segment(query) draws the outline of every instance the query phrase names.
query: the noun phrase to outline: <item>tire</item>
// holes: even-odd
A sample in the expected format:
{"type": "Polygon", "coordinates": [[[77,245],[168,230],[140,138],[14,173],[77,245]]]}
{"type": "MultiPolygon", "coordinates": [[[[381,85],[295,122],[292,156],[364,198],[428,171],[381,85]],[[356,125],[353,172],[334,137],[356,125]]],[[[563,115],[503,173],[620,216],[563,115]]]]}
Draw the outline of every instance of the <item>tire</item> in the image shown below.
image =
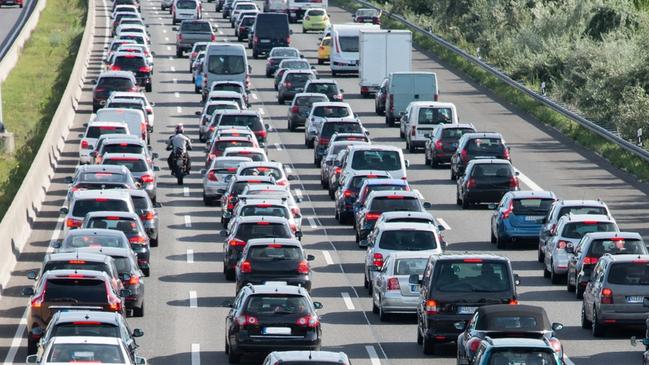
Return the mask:
{"type": "Polygon", "coordinates": [[[253,59],[257,59],[259,58],[259,54],[255,51],[253,49],[252,55],[253,59]]]}
{"type": "Polygon", "coordinates": [[[379,308],[376,304],[372,298],[372,312],[375,314],[379,314],[379,308]]]}
{"type": "Polygon", "coordinates": [[[200,93],[201,91],[202,90],[198,87],[196,85],[194,89],[195,93],[200,93]]]}
{"type": "Polygon", "coordinates": [[[606,329],[604,325],[598,321],[597,314],[597,313],[594,307],[593,310],[593,318],[591,328],[593,337],[602,337],[605,335],[606,329]]]}
{"type": "Polygon", "coordinates": [[[228,362],[232,364],[236,364],[240,363],[242,355],[240,353],[236,352],[231,349],[229,349],[228,354],[228,362]]]}
{"type": "Polygon", "coordinates": [[[385,312],[382,307],[381,303],[379,301],[379,320],[382,322],[388,322],[390,319],[390,314],[385,312]]]}
{"type": "Polygon", "coordinates": [[[490,242],[493,244],[497,243],[497,239],[492,230],[490,230],[490,234],[491,238],[490,237],[490,242]]]}
{"type": "Polygon", "coordinates": [[[289,120],[287,124],[287,126],[289,130],[289,131],[293,132],[297,129],[296,128],[293,123],[289,120]]]}
{"type": "Polygon", "coordinates": [[[152,92],[152,84],[149,84],[145,85],[145,91],[148,92],[152,92]]]}
{"type": "Polygon", "coordinates": [[[203,202],[205,206],[210,206],[212,205],[212,201],[204,195],[203,196],[203,202]]]}
{"type": "Polygon", "coordinates": [[[405,139],[405,135],[402,130],[401,127],[399,133],[400,138],[405,139]]]}
{"type": "Polygon", "coordinates": [[[149,277],[150,275],[150,268],[144,268],[140,271],[142,271],[145,276],[145,277],[149,277]]]}
{"type": "Polygon", "coordinates": [[[395,125],[394,120],[391,118],[387,116],[386,117],[387,125],[390,127],[394,127],[395,125]]]}
{"type": "Polygon", "coordinates": [[[370,285],[369,281],[368,281],[366,276],[364,274],[364,283],[363,281],[364,288],[365,288],[369,289],[370,285]]]}
{"type": "Polygon", "coordinates": [[[328,194],[331,200],[334,200],[335,198],[335,191],[331,189],[329,189],[328,192],[328,194]]]}
{"type": "Polygon", "coordinates": [[[544,261],[544,255],[540,249],[537,249],[537,260],[539,263],[543,263],[544,261]]]}
{"type": "Polygon", "coordinates": [[[285,104],[285,100],[282,98],[278,97],[278,103],[279,105],[283,105],[285,104]]]}
{"type": "Polygon", "coordinates": [[[422,345],[423,343],[423,337],[420,332],[418,327],[417,329],[417,337],[416,341],[418,345],[422,345]]]}
{"type": "Polygon", "coordinates": [[[586,329],[590,329],[592,326],[592,322],[588,320],[585,313],[585,309],[583,304],[582,303],[581,316],[581,328],[586,329]]]}
{"type": "Polygon", "coordinates": [[[431,158],[431,162],[430,164],[432,168],[435,168],[433,169],[439,168],[439,164],[440,165],[438,161],[435,157],[433,157],[431,158]]]}
{"type": "Polygon", "coordinates": [[[455,174],[453,169],[451,167],[450,172],[450,180],[452,181],[456,181],[457,177],[455,174]]]}
{"type": "Polygon", "coordinates": [[[431,165],[431,158],[430,160],[424,151],[424,158],[425,162],[424,160],[425,165],[431,165]]]}
{"type": "MultiPolygon", "coordinates": [[[[553,269],[550,271],[550,275],[551,283],[554,284],[561,284],[562,279],[562,275],[556,274],[553,269]]],[[[551,266],[553,266],[552,263],[551,266]]]]}
{"type": "Polygon", "coordinates": [[[38,350],[38,342],[30,338],[28,338],[27,354],[30,355],[36,354],[38,350]]]}
{"type": "Polygon", "coordinates": [[[462,209],[468,209],[470,207],[470,203],[464,198],[460,201],[462,201],[462,205],[461,203],[462,209]]]}
{"type": "Polygon", "coordinates": [[[416,153],[416,148],[412,143],[408,143],[408,151],[411,153],[416,153]]]}
{"type": "Polygon", "coordinates": [[[310,148],[314,148],[314,141],[312,140],[308,140],[307,143],[307,147],[310,148]]]}
{"type": "Polygon", "coordinates": [[[176,51],[176,56],[177,58],[181,58],[183,56],[183,52],[182,49],[177,48],[176,51]]]}
{"type": "Polygon", "coordinates": [[[579,285],[576,285],[575,294],[577,299],[583,299],[583,295],[585,290],[585,288],[583,288],[579,285]]]}
{"type": "Polygon", "coordinates": [[[318,58],[317,63],[319,65],[321,65],[325,62],[323,60],[319,59],[318,58]]]}
{"type": "Polygon", "coordinates": [[[177,184],[179,185],[183,185],[184,181],[184,176],[181,174],[180,173],[177,177],[177,184]]]}
{"type": "Polygon", "coordinates": [[[242,42],[243,40],[244,39],[240,36],[237,36],[237,38],[238,42],[242,42]]]}
{"type": "Polygon", "coordinates": [[[507,245],[507,243],[505,240],[498,236],[496,236],[496,247],[501,250],[506,249],[507,245]]]}
{"type": "Polygon", "coordinates": [[[158,247],[159,245],[159,237],[154,238],[156,239],[150,239],[150,246],[153,247],[158,247]]]}
{"type": "Polygon", "coordinates": [[[543,263],[543,274],[544,278],[550,278],[551,274],[550,275],[550,271],[548,271],[546,266],[544,262],[543,263]]]}
{"type": "Polygon", "coordinates": [[[333,70],[331,72],[333,77],[337,76],[337,72],[333,70]]]}
{"type": "Polygon", "coordinates": [[[142,303],[142,306],[138,308],[139,307],[134,307],[133,310],[133,317],[143,317],[144,315],[144,303],[142,303]]]}
{"type": "MultiPolygon", "coordinates": [[[[575,292],[576,288],[576,285],[573,285],[570,284],[569,276],[567,274],[566,279],[566,288],[568,292],[575,292]]],[[[577,280],[576,282],[577,279],[575,278],[575,284],[576,284],[577,280]]]]}
{"type": "Polygon", "coordinates": [[[426,355],[433,355],[435,352],[435,344],[432,340],[427,337],[423,337],[423,343],[422,341],[423,349],[423,353],[426,355]]]}
{"type": "Polygon", "coordinates": [[[303,26],[302,31],[302,33],[305,34],[308,32],[306,30],[303,26]]]}
{"type": "Polygon", "coordinates": [[[227,269],[224,271],[225,277],[225,279],[229,281],[234,281],[236,277],[236,273],[235,270],[231,269],[227,269]]]}

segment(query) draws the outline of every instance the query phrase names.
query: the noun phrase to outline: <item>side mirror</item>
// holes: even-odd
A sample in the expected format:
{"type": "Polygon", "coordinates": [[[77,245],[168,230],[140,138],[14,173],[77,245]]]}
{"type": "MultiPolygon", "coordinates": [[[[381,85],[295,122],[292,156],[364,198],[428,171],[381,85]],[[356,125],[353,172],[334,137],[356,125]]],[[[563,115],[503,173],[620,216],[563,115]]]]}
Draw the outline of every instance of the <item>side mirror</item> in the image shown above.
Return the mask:
{"type": "Polygon", "coordinates": [[[315,260],[315,256],[313,255],[309,255],[311,254],[307,255],[307,261],[313,261],[315,260]]]}
{"type": "Polygon", "coordinates": [[[369,136],[371,134],[369,130],[365,130],[365,135],[369,136]]]}
{"type": "Polygon", "coordinates": [[[197,116],[201,116],[202,115],[202,111],[196,111],[195,114],[197,116]]]}
{"type": "Polygon", "coordinates": [[[84,136],[84,134],[83,133],[79,133],[78,136],[78,138],[83,138],[84,136]]]}
{"type": "Polygon", "coordinates": [[[443,225],[439,224],[437,226],[438,231],[441,232],[446,230],[446,229],[443,225]]]}
{"type": "Polygon", "coordinates": [[[132,337],[141,337],[145,334],[144,333],[141,329],[137,328],[133,330],[132,337]]]}
{"type": "Polygon", "coordinates": [[[423,206],[424,206],[425,209],[432,209],[432,204],[429,202],[424,202],[423,206]]]}
{"type": "Polygon", "coordinates": [[[561,323],[552,323],[551,327],[553,330],[554,331],[559,331],[563,329],[564,327],[565,326],[561,323]]]}
{"type": "Polygon", "coordinates": [[[469,323],[464,321],[454,322],[454,326],[457,330],[464,331],[465,327],[466,329],[466,324],[469,323]]]}
{"type": "Polygon", "coordinates": [[[406,159],[405,161],[404,159],[405,167],[408,168],[410,167],[410,164],[409,160],[406,159]]]}
{"type": "Polygon", "coordinates": [[[97,157],[98,153],[97,151],[92,151],[88,154],[92,157],[97,157]]]}
{"type": "Polygon", "coordinates": [[[223,237],[227,237],[228,235],[228,231],[226,230],[221,230],[220,232],[220,236],[223,237]]]}
{"type": "Polygon", "coordinates": [[[97,83],[97,81],[98,80],[95,79],[91,80],[91,84],[94,85],[98,84],[97,83]]]}
{"type": "Polygon", "coordinates": [[[424,137],[429,138],[433,137],[432,136],[430,133],[426,133],[425,135],[424,133],[424,137]]]}
{"type": "Polygon", "coordinates": [[[32,355],[27,356],[25,362],[29,364],[36,364],[38,361],[38,355],[36,354],[32,355]]]}
{"type": "Polygon", "coordinates": [[[161,171],[160,167],[158,166],[153,166],[153,171],[157,172],[161,171]]]}
{"type": "Polygon", "coordinates": [[[155,159],[159,158],[159,154],[157,152],[153,152],[152,155],[153,158],[155,159]]]}
{"type": "Polygon", "coordinates": [[[63,208],[59,208],[61,209],[59,210],[61,214],[67,215],[69,211],[70,210],[66,207],[61,207],[63,208]]]}
{"type": "Polygon", "coordinates": [[[514,282],[516,286],[520,285],[521,281],[519,276],[518,274],[514,274],[514,282]]]}
{"type": "Polygon", "coordinates": [[[52,248],[57,249],[61,247],[61,243],[58,241],[54,242],[51,245],[52,248]]]}
{"type": "Polygon", "coordinates": [[[37,272],[35,271],[28,271],[26,275],[27,278],[31,280],[36,280],[37,278],[37,272]]]}
{"type": "Polygon", "coordinates": [[[154,205],[154,208],[161,208],[162,206],[163,205],[159,202],[156,202],[152,205],[154,205]]]}
{"type": "Polygon", "coordinates": [[[303,233],[301,231],[297,231],[295,234],[295,235],[299,241],[300,240],[301,240],[303,236],[303,233]]]}
{"type": "Polygon", "coordinates": [[[366,240],[360,240],[359,242],[359,246],[362,247],[367,247],[368,245],[368,241],[366,240]]]}
{"type": "Polygon", "coordinates": [[[73,182],[73,178],[70,176],[66,176],[64,179],[65,182],[69,184],[73,182]]]}
{"type": "Polygon", "coordinates": [[[178,31],[178,27],[172,27],[173,32],[174,31],[178,31]]]}
{"type": "Polygon", "coordinates": [[[252,67],[251,65],[248,65],[248,73],[252,73],[253,68],[252,67]]]}
{"type": "Polygon", "coordinates": [[[147,359],[143,357],[137,356],[135,356],[135,364],[138,365],[147,365],[148,363],[147,359]]]}
{"type": "Polygon", "coordinates": [[[313,302],[314,308],[317,309],[321,309],[323,308],[323,304],[320,302],[313,302]]]}
{"type": "Polygon", "coordinates": [[[266,130],[270,130],[270,124],[267,123],[263,126],[265,126],[266,130]]]}
{"type": "Polygon", "coordinates": [[[27,287],[29,288],[24,288],[21,290],[21,294],[24,296],[33,296],[35,292],[33,288],[31,287],[27,287]]]}
{"type": "Polygon", "coordinates": [[[119,292],[120,297],[127,297],[132,295],[132,291],[129,289],[121,289],[119,292]]]}
{"type": "Polygon", "coordinates": [[[233,303],[230,301],[227,300],[222,302],[222,307],[231,308],[232,308],[233,303]]]}
{"type": "Polygon", "coordinates": [[[419,275],[417,274],[411,274],[408,279],[409,284],[415,285],[419,285],[421,284],[421,280],[419,279],[419,275]]]}

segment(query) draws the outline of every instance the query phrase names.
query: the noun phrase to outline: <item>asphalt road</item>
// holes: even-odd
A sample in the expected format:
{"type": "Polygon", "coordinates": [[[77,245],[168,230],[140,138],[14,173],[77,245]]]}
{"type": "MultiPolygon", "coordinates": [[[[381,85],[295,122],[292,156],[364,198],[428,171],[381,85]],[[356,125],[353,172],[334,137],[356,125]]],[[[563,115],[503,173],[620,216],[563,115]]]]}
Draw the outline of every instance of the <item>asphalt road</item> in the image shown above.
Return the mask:
{"type": "Polygon", "coordinates": [[[27,4],[22,8],[15,6],[3,6],[0,10],[0,46],[4,41],[10,31],[18,19],[23,10],[27,9],[27,4]]]}
{"type": "MultiPolygon", "coordinates": [[[[199,95],[194,93],[187,58],[175,59],[175,36],[168,13],[159,11],[159,1],[144,0],[142,8],[151,32],[156,59],[153,91],[148,97],[155,102],[156,128],[153,139],[154,149],[161,155],[158,198],[161,203],[161,246],[153,249],[151,277],[146,280],[147,292],[145,318],[129,319],[132,327],[142,328],[146,335],[140,340],[141,352],[153,364],[224,364],[227,360],[224,351],[224,320],[226,311],[220,304],[234,295],[234,285],[223,278],[219,212],[220,208],[202,206],[200,177],[197,172],[185,180],[185,188],[177,185],[166,169],[164,142],[178,122],[184,123],[189,135],[197,141],[197,118],[193,113],[200,109],[199,95]]],[[[371,311],[371,303],[363,283],[362,265],[364,252],[356,248],[351,227],[338,225],[333,218],[333,205],[319,183],[319,170],[312,165],[312,151],[304,148],[302,132],[288,133],[285,117],[288,107],[277,105],[271,79],[264,78],[264,60],[252,60],[253,76],[252,108],[261,110],[275,131],[269,135],[269,157],[287,164],[301,179],[292,183],[295,193],[306,198],[301,207],[304,216],[304,244],[308,252],[315,255],[313,297],[322,302],[323,349],[347,352],[354,364],[455,364],[455,345],[445,346],[442,356],[424,356],[415,341],[415,320],[406,316],[383,324],[371,311]]],[[[455,102],[462,121],[472,122],[481,130],[502,132],[512,148],[513,163],[524,174],[523,187],[552,190],[561,198],[600,198],[606,201],[623,229],[638,231],[649,238],[647,187],[564,138],[553,130],[537,124],[497,101],[487,92],[446,68],[433,57],[414,51],[413,69],[437,71],[442,100],[455,102]]],[[[43,210],[33,224],[33,235],[0,302],[0,360],[22,362],[25,356],[24,313],[27,300],[20,296],[20,289],[32,283],[23,276],[27,270],[39,267],[42,255],[52,240],[58,239],[61,219],[58,212],[67,191],[63,178],[72,173],[77,162],[78,135],[91,112],[90,81],[98,74],[106,29],[108,2],[104,0],[97,3],[97,25],[90,69],[74,128],[70,132],[43,210]]],[[[533,245],[519,249],[498,252],[511,258],[522,281],[519,291],[521,303],[543,305],[553,322],[562,322],[566,328],[559,334],[570,357],[578,364],[640,364],[640,351],[629,346],[628,337],[643,332],[626,329],[613,331],[604,339],[595,339],[579,326],[580,303],[561,286],[553,286],[542,275],[533,245]]],[[[489,209],[460,210],[455,204],[455,188],[446,169],[433,170],[423,164],[422,153],[406,155],[410,161],[409,180],[433,205],[433,214],[446,222],[452,230],[443,233],[452,250],[496,251],[489,241],[489,209]]],[[[387,128],[382,118],[375,115],[372,100],[360,98],[357,77],[336,78],[345,92],[345,97],[370,131],[373,142],[404,146],[396,128],[387,128]]],[[[301,25],[293,25],[292,45],[298,47],[314,65],[318,35],[301,33],[301,25]]],[[[220,27],[219,41],[233,40],[232,31],[209,2],[204,15],[220,27]]],[[[343,10],[329,7],[334,22],[348,22],[352,17],[343,10]]],[[[329,77],[328,66],[317,66],[321,76],[329,77]]],[[[199,162],[205,153],[195,150],[191,155],[199,162]]],[[[258,363],[258,357],[244,360],[258,363]]]]}

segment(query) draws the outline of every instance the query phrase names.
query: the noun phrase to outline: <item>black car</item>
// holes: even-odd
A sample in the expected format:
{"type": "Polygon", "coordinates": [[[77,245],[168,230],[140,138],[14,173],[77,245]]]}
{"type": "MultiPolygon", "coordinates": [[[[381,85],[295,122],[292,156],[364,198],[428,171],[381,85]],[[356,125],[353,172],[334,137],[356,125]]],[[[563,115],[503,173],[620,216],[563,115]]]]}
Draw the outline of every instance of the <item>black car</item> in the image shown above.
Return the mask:
{"type": "Polygon", "coordinates": [[[344,90],[340,89],[336,81],[332,79],[314,79],[316,80],[311,80],[305,85],[304,92],[307,93],[318,93],[325,94],[330,101],[343,101],[343,96],[344,90]]]}
{"type": "Polygon", "coordinates": [[[288,129],[291,131],[295,131],[300,126],[304,126],[312,106],[316,102],[328,102],[329,100],[326,95],[322,94],[308,93],[297,93],[294,97],[288,110],[288,129]]]}
{"type": "Polygon", "coordinates": [[[285,281],[289,285],[301,286],[310,292],[311,286],[311,270],[309,262],[316,258],[312,255],[306,255],[299,240],[270,238],[248,240],[236,269],[236,288],[237,292],[243,287],[248,284],[260,285],[268,281],[279,280],[285,281]]]}
{"type": "Polygon", "coordinates": [[[559,323],[550,323],[547,314],[541,306],[498,304],[479,307],[473,316],[468,322],[456,322],[456,328],[463,328],[463,332],[457,338],[457,364],[471,364],[482,340],[486,338],[516,337],[546,339],[558,353],[559,356],[563,356],[561,342],[555,336],[555,332],[562,329],[563,325],[559,323]]]}
{"type": "Polygon", "coordinates": [[[144,55],[118,52],[113,58],[113,63],[111,67],[111,71],[129,71],[134,74],[138,85],[145,88],[147,92],[152,92],[152,83],[151,78],[153,69],[148,63],[144,55]]]}
{"type": "MultiPolygon", "coordinates": [[[[375,112],[377,115],[384,116],[385,114],[386,103],[387,91],[388,80],[386,77],[380,85],[378,91],[376,92],[374,101],[375,105],[375,112]]],[[[370,95],[368,94],[364,94],[363,96],[370,95]]]]}
{"type": "Polygon", "coordinates": [[[243,40],[248,38],[249,37],[249,33],[255,21],[256,17],[257,16],[253,16],[245,15],[239,24],[239,26],[237,30],[236,31],[237,40],[239,41],[243,41],[243,40]]]}
{"type": "Polygon", "coordinates": [[[287,100],[292,100],[297,93],[303,92],[306,84],[308,81],[318,78],[311,70],[289,70],[284,73],[281,81],[278,85],[278,89],[277,100],[280,105],[284,105],[287,100]]]}
{"type": "Polygon", "coordinates": [[[344,224],[348,222],[352,222],[354,218],[354,204],[356,203],[360,189],[366,180],[371,179],[385,179],[390,178],[390,175],[382,171],[374,172],[358,171],[353,176],[349,176],[344,183],[336,193],[335,200],[335,219],[337,219],[340,224],[344,224]]]}
{"type": "Polygon", "coordinates": [[[96,81],[93,81],[94,85],[93,90],[93,113],[94,113],[105,105],[107,100],[111,93],[116,91],[135,92],[139,91],[134,75],[130,72],[124,71],[109,71],[107,72],[102,72],[96,81]]]}
{"type": "Polygon", "coordinates": [[[243,354],[256,353],[269,353],[273,351],[284,351],[297,350],[316,351],[320,349],[322,332],[319,317],[315,310],[322,308],[322,304],[312,300],[305,288],[294,286],[289,286],[281,282],[272,282],[264,285],[247,285],[242,288],[233,303],[223,303],[230,308],[226,318],[225,335],[225,349],[229,363],[239,363],[243,354]]]}
{"type": "Polygon", "coordinates": [[[423,346],[423,354],[433,354],[437,343],[455,342],[462,330],[456,327],[456,322],[465,322],[471,319],[477,309],[482,306],[492,304],[517,304],[516,286],[518,282],[517,275],[513,274],[509,258],[489,254],[477,253],[451,253],[447,252],[440,255],[433,255],[429,258],[421,280],[416,274],[410,276],[409,281],[411,285],[420,285],[420,294],[417,309],[417,343],[423,346]]]}
{"type": "Polygon", "coordinates": [[[241,258],[243,250],[249,240],[259,238],[293,239],[294,237],[287,219],[282,217],[260,216],[251,216],[247,217],[239,217],[232,227],[230,233],[226,230],[221,230],[221,235],[227,237],[223,245],[223,262],[224,260],[223,271],[227,280],[234,280],[236,276],[236,266],[241,258]]]}
{"type": "Polygon", "coordinates": [[[510,156],[509,149],[500,133],[486,132],[488,133],[464,133],[458,142],[457,148],[451,157],[451,181],[462,175],[469,161],[476,158],[486,158],[510,160],[510,156]]]}
{"type": "Polygon", "coordinates": [[[253,58],[257,59],[259,55],[268,53],[273,47],[288,47],[290,44],[290,33],[288,19],[288,15],[280,13],[261,13],[257,15],[256,20],[253,26],[253,31],[251,39],[252,51],[253,58]]]}
{"type": "Polygon", "coordinates": [[[519,182],[517,177],[518,173],[513,167],[509,161],[500,159],[479,159],[470,161],[464,174],[458,177],[456,183],[456,204],[462,206],[463,209],[469,208],[471,205],[483,203],[498,203],[507,192],[519,190],[519,182]]]}
{"type": "Polygon", "coordinates": [[[437,169],[441,163],[449,163],[453,154],[457,149],[459,139],[466,133],[473,133],[477,131],[472,124],[441,124],[435,128],[431,134],[427,136],[428,138],[425,144],[424,150],[425,158],[425,164],[437,169]]]}
{"type": "Polygon", "coordinates": [[[268,56],[265,69],[265,73],[266,77],[270,77],[274,74],[278,67],[281,62],[286,59],[290,59],[301,58],[301,54],[296,48],[290,47],[274,47],[270,52],[268,56]]]}

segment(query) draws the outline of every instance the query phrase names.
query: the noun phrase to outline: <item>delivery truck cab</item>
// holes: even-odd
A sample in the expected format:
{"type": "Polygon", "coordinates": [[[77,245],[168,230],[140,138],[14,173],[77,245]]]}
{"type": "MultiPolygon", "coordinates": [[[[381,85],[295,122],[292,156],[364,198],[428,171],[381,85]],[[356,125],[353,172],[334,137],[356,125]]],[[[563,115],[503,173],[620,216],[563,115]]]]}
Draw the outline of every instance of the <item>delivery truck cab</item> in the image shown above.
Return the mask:
{"type": "Polygon", "coordinates": [[[439,95],[439,91],[436,73],[432,72],[394,72],[389,74],[386,86],[385,115],[385,121],[388,126],[394,126],[395,121],[400,120],[402,113],[405,113],[406,109],[411,102],[420,101],[438,101],[439,95]]]}
{"type": "Polygon", "coordinates": [[[361,29],[359,33],[359,79],[360,93],[363,97],[367,97],[378,91],[383,80],[392,72],[406,72],[411,71],[412,57],[412,32],[405,30],[361,29]]]}
{"type": "Polygon", "coordinates": [[[331,32],[332,44],[330,58],[330,66],[333,77],[340,73],[357,73],[359,69],[359,33],[361,29],[380,29],[380,25],[368,24],[336,24],[332,26],[331,32]]]}

